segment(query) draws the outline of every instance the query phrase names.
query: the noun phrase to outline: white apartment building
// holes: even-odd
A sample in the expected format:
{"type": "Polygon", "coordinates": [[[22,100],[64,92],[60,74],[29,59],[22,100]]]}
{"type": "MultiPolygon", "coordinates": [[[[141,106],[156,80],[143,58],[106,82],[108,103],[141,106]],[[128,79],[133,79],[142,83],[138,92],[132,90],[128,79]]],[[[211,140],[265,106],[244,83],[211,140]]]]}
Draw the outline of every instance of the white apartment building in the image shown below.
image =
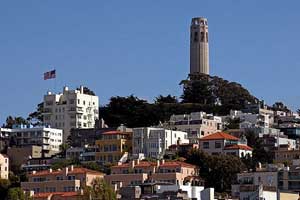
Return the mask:
{"type": "Polygon", "coordinates": [[[169,130],[162,128],[146,127],[142,127],[144,128],[134,128],[133,131],[133,154],[138,155],[136,154],[142,153],[147,157],[154,158],[158,158],[158,159],[162,158],[169,146],[179,143],[189,143],[188,136],[187,132],[169,130]]]}
{"type": "Polygon", "coordinates": [[[9,158],[5,155],[4,154],[0,154],[0,179],[9,179],[9,158]]]}
{"type": "Polygon", "coordinates": [[[233,110],[230,111],[230,116],[227,116],[227,118],[235,119],[239,118],[241,122],[240,124],[240,128],[242,129],[258,127],[268,128],[272,125],[274,121],[273,114],[267,113],[266,112],[257,114],[258,113],[245,113],[241,111],[233,110]]]}
{"type": "Polygon", "coordinates": [[[223,127],[222,124],[222,118],[217,116],[213,116],[212,114],[208,114],[204,112],[195,112],[188,114],[176,115],[172,115],[170,118],[169,122],[165,123],[165,128],[168,128],[172,130],[177,130],[187,132],[190,143],[198,143],[198,139],[207,135],[221,131],[223,127]]]}
{"type": "Polygon", "coordinates": [[[84,88],[82,85],[79,90],[69,90],[67,86],[63,88],[63,93],[55,94],[48,92],[48,94],[44,96],[44,107],[43,118],[45,124],[55,128],[63,129],[64,135],[63,141],[65,142],[70,134],[70,130],[73,128],[94,128],[95,122],[98,118],[99,101],[98,96],[89,95],[84,93],[84,88]]]}
{"type": "Polygon", "coordinates": [[[20,147],[23,147],[33,145],[37,145],[42,147],[42,152],[45,153],[45,156],[50,156],[52,155],[60,152],[60,146],[63,142],[63,131],[60,129],[56,129],[48,127],[35,127],[24,125],[20,125],[18,126],[14,126],[13,129],[4,129],[1,131],[6,131],[9,135],[10,141],[14,143],[13,145],[20,147]]]}

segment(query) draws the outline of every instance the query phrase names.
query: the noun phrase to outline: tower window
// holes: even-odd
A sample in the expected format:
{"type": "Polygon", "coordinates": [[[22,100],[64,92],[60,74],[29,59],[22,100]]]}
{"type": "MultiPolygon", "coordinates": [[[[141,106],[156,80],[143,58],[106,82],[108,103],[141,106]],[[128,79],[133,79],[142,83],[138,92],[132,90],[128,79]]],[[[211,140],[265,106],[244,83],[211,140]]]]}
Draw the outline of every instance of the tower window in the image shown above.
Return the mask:
{"type": "Polygon", "coordinates": [[[208,32],[206,32],[206,42],[208,42],[208,32]]]}
{"type": "Polygon", "coordinates": [[[198,42],[198,32],[194,32],[194,42],[198,42]]]}
{"type": "Polygon", "coordinates": [[[201,39],[201,40],[199,41],[204,42],[204,34],[205,36],[204,32],[202,32],[200,33],[201,39]]]}

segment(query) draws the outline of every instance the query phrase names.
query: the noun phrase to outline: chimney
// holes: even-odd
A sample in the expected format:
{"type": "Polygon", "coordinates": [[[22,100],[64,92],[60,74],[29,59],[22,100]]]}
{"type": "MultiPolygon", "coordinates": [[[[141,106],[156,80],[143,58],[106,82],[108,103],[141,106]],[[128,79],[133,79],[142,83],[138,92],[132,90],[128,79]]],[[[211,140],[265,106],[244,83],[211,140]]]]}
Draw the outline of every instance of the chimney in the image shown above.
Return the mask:
{"type": "Polygon", "coordinates": [[[131,168],[134,168],[135,166],[135,161],[133,159],[131,162],[131,168]]]}
{"type": "Polygon", "coordinates": [[[36,174],[36,173],[35,169],[33,172],[32,170],[32,174],[36,174]]]}
{"type": "Polygon", "coordinates": [[[73,171],[74,169],[74,165],[71,165],[71,167],[70,171],[73,171]]]}
{"type": "Polygon", "coordinates": [[[165,160],[163,158],[161,161],[162,166],[164,163],[165,165],[165,160]]]}
{"type": "Polygon", "coordinates": [[[50,173],[53,173],[51,172],[53,171],[51,167],[49,170],[50,173]]]}
{"type": "Polygon", "coordinates": [[[63,170],[65,176],[67,176],[68,172],[68,167],[65,167],[63,170]]]}
{"type": "Polygon", "coordinates": [[[83,94],[84,92],[84,88],[81,84],[80,89],[80,93],[83,94]]]}
{"type": "Polygon", "coordinates": [[[137,166],[138,164],[139,166],[140,161],[138,158],[136,161],[137,166]]]}
{"type": "Polygon", "coordinates": [[[159,160],[155,161],[157,162],[156,166],[159,167],[160,165],[160,161],[159,160]]]}

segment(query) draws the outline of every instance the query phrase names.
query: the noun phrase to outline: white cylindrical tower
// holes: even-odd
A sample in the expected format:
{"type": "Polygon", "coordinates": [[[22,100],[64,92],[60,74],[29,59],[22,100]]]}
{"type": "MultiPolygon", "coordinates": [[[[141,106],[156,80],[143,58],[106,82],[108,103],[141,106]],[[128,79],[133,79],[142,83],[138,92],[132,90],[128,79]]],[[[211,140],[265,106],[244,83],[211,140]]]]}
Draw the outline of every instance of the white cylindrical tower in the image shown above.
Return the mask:
{"type": "Polygon", "coordinates": [[[200,74],[208,74],[209,76],[209,55],[208,34],[208,27],[207,18],[198,17],[197,18],[193,18],[191,23],[190,30],[190,73],[191,75],[200,74]]]}

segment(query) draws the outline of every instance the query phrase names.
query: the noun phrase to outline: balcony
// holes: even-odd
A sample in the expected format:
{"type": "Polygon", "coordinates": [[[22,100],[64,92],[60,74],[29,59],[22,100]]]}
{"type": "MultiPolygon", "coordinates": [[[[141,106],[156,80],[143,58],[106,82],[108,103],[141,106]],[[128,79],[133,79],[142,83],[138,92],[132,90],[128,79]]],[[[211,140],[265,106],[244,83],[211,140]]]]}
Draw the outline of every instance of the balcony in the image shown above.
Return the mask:
{"type": "Polygon", "coordinates": [[[70,107],[68,111],[69,111],[70,115],[72,113],[79,113],[83,114],[84,112],[84,110],[80,107],[75,108],[77,107],[70,107]]]}

